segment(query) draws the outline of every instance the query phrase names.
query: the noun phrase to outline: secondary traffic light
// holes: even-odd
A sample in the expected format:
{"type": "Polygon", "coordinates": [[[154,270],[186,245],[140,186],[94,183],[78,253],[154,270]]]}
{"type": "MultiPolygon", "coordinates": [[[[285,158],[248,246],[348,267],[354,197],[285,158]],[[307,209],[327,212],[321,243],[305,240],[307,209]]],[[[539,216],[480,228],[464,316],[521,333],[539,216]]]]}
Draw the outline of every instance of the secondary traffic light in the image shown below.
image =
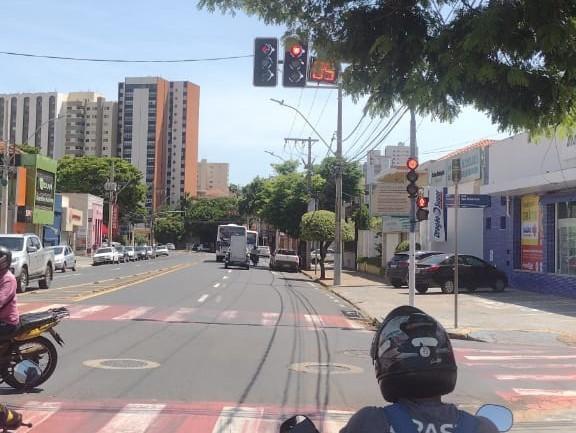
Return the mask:
{"type": "Polygon", "coordinates": [[[336,84],[338,76],[338,67],[332,62],[315,58],[311,58],[310,62],[309,75],[308,80],[320,83],[336,84]]]}
{"type": "Polygon", "coordinates": [[[423,221],[428,219],[429,212],[428,207],[429,202],[429,198],[424,196],[421,196],[417,197],[416,202],[417,208],[416,217],[418,221],[423,221]]]}
{"type": "Polygon", "coordinates": [[[253,85],[259,87],[275,87],[277,84],[278,46],[278,38],[255,38],[254,57],[253,80],[253,85]]]}
{"type": "Polygon", "coordinates": [[[307,44],[299,41],[290,41],[285,44],[283,71],[283,86],[288,87],[305,87],[307,78],[308,54],[308,49],[307,44]]]}
{"type": "Polygon", "coordinates": [[[408,183],[406,189],[410,198],[414,198],[418,195],[419,189],[416,183],[418,179],[418,174],[415,172],[419,165],[417,159],[413,158],[409,158],[407,161],[407,166],[409,170],[406,176],[408,183]]]}

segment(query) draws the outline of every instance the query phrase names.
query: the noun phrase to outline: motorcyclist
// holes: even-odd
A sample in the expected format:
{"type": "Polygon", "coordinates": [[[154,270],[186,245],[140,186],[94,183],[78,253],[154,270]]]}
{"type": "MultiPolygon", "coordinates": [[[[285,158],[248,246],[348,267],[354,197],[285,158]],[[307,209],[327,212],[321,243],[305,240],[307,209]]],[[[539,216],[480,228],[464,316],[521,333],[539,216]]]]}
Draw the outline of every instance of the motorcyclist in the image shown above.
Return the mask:
{"type": "Polygon", "coordinates": [[[381,392],[385,400],[394,404],[384,407],[364,407],[354,414],[340,433],[497,433],[497,428],[490,420],[458,410],[456,406],[442,402],[441,397],[452,392],[455,388],[457,377],[457,368],[453,351],[448,335],[440,323],[419,309],[408,306],[402,306],[391,311],[383,321],[374,338],[371,349],[371,355],[381,392]]]}
{"type": "Polygon", "coordinates": [[[12,258],[11,250],[3,246],[0,246],[0,338],[14,333],[17,329],[19,325],[20,319],[16,300],[17,282],[15,277],[10,270],[12,258]]]}
{"type": "Polygon", "coordinates": [[[254,245],[250,251],[250,258],[254,265],[255,264],[259,261],[258,249],[257,245],[254,245]]]}

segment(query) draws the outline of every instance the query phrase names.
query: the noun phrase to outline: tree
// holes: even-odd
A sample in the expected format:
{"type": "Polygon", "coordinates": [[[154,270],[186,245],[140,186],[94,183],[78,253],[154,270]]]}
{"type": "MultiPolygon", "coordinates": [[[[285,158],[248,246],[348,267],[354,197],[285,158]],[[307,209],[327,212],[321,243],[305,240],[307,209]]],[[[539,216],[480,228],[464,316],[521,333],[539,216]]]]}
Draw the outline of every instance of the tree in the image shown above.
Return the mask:
{"type": "Polygon", "coordinates": [[[183,237],[185,233],[184,230],[184,218],[179,214],[174,213],[172,214],[168,214],[164,217],[156,218],[154,222],[154,236],[159,243],[172,243],[177,244],[183,237]]]}
{"type": "Polygon", "coordinates": [[[563,124],[573,128],[576,124],[576,26],[574,22],[576,3],[572,0],[527,0],[505,1],[481,0],[404,0],[400,1],[284,0],[199,0],[200,7],[227,12],[242,10],[270,24],[285,25],[290,33],[305,35],[320,56],[348,64],[343,75],[345,90],[356,99],[368,95],[368,110],[374,113],[389,114],[398,104],[412,107],[423,115],[428,114],[443,120],[455,119],[462,105],[469,104],[486,113],[503,129],[535,129],[563,124]]]}
{"type": "Polygon", "coordinates": [[[238,200],[234,197],[221,197],[219,198],[204,198],[195,200],[190,198],[182,200],[182,204],[184,213],[184,233],[198,237],[204,243],[210,243],[215,241],[217,229],[219,224],[240,223],[240,216],[238,210],[238,200]]]}
{"type": "Polygon", "coordinates": [[[277,174],[278,175],[285,175],[292,174],[296,173],[299,166],[299,162],[296,160],[287,160],[282,163],[278,164],[272,164],[272,166],[277,174]]]}
{"type": "MultiPolygon", "coordinates": [[[[320,209],[335,210],[335,197],[336,193],[335,178],[337,160],[333,157],[327,157],[315,168],[315,172],[326,181],[319,195],[319,205],[320,209]]],[[[343,200],[349,202],[358,197],[362,191],[361,183],[362,175],[362,170],[357,162],[353,162],[343,161],[342,189],[343,200]]]]}
{"type": "Polygon", "coordinates": [[[256,177],[248,184],[242,188],[238,204],[239,212],[245,219],[249,221],[254,218],[260,216],[264,202],[264,196],[265,180],[259,177],[256,177]]]}
{"type": "Polygon", "coordinates": [[[104,158],[92,156],[78,157],[66,157],[58,160],[57,179],[56,186],[58,192],[68,192],[87,193],[102,197],[108,197],[108,193],[105,189],[105,183],[109,181],[111,170],[111,161],[114,160],[115,180],[121,189],[118,195],[117,202],[121,214],[138,214],[143,205],[146,194],[146,186],[142,181],[142,173],[129,162],[119,158],[104,158]]]}
{"type": "Polygon", "coordinates": [[[237,197],[240,195],[241,189],[239,186],[239,185],[234,184],[230,184],[228,187],[229,192],[231,196],[236,197],[237,197]]]}
{"type": "MultiPolygon", "coordinates": [[[[320,256],[321,279],[325,279],[325,258],[327,249],[331,243],[335,240],[336,229],[335,218],[335,213],[330,211],[322,210],[305,213],[302,217],[300,230],[302,239],[308,241],[315,241],[319,242],[320,256]]],[[[353,239],[353,227],[349,224],[342,221],[342,241],[349,241],[353,239]]]]}

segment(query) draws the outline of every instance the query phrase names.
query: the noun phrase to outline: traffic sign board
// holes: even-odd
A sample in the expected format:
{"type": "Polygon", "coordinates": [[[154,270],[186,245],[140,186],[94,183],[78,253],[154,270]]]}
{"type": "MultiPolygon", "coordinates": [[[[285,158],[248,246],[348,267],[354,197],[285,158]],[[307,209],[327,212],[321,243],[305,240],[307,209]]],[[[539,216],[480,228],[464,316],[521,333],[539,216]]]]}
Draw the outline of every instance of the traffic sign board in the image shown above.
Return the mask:
{"type": "Polygon", "coordinates": [[[458,158],[452,160],[452,179],[454,183],[457,183],[461,181],[462,176],[460,159],[458,158]]]}
{"type": "MultiPolygon", "coordinates": [[[[459,194],[459,208],[485,208],[491,206],[491,196],[487,195],[475,194],[459,194]]],[[[446,207],[454,207],[455,201],[454,194],[450,194],[446,196],[446,207]]]]}

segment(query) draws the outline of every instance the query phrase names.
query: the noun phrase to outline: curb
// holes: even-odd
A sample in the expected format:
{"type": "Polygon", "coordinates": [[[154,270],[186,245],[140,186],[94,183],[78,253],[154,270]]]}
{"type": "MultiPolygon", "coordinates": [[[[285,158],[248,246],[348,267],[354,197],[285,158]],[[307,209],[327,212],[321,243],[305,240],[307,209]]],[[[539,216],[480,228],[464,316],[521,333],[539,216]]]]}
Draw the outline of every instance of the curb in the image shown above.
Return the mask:
{"type": "MultiPolygon", "coordinates": [[[[367,313],[364,309],[334,290],[333,287],[327,284],[323,281],[317,278],[314,278],[306,273],[301,271],[301,273],[307,277],[314,282],[321,285],[333,294],[337,296],[356,308],[364,317],[368,319],[371,324],[376,327],[380,325],[381,321],[367,313]]],[[[450,339],[480,342],[486,342],[483,340],[479,339],[472,336],[472,331],[469,329],[463,329],[461,330],[446,330],[448,334],[450,339]]]]}

